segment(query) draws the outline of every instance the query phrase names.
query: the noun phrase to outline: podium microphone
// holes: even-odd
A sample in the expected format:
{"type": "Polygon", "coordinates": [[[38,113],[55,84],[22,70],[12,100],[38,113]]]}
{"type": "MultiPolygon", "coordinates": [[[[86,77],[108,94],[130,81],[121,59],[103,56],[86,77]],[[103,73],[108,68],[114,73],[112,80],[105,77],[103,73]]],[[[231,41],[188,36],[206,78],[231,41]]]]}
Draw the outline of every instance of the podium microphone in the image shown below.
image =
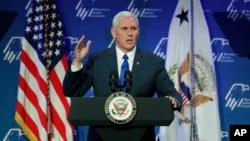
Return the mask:
{"type": "Polygon", "coordinates": [[[112,70],[110,73],[109,80],[109,84],[111,88],[111,90],[112,92],[116,92],[117,82],[117,75],[116,71],[112,70]]]}
{"type": "Polygon", "coordinates": [[[125,70],[124,78],[124,82],[127,94],[128,93],[129,93],[131,85],[132,85],[132,75],[131,71],[127,70],[126,72],[125,70]]]}

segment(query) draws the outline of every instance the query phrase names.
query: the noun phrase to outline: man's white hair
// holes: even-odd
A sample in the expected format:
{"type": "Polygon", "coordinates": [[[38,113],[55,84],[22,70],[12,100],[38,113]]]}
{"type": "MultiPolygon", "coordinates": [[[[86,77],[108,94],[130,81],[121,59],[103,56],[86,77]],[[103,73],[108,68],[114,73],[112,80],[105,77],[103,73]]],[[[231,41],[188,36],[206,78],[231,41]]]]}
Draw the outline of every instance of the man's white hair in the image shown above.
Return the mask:
{"type": "Polygon", "coordinates": [[[112,23],[112,27],[116,27],[118,24],[119,19],[122,17],[130,16],[134,17],[137,22],[137,23],[139,27],[139,22],[137,16],[132,13],[133,12],[127,11],[122,11],[118,13],[114,16],[112,23]]]}

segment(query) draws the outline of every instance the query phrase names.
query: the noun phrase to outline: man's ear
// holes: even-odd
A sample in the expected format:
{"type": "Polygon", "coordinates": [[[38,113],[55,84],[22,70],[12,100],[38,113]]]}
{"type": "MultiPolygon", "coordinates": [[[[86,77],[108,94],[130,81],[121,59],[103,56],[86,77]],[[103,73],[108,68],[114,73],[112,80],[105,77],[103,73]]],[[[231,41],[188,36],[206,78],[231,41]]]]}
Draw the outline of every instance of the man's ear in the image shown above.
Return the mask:
{"type": "Polygon", "coordinates": [[[116,37],[116,33],[115,28],[111,28],[111,31],[110,29],[112,37],[115,39],[116,37]]]}

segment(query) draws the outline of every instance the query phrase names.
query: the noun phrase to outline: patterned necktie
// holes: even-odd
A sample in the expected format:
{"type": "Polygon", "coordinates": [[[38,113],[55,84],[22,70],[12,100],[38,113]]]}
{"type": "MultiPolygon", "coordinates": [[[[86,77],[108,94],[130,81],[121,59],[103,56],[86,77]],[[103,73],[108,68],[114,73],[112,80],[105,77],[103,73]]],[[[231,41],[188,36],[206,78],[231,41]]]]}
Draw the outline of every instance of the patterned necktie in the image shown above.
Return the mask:
{"type": "Polygon", "coordinates": [[[123,62],[121,66],[120,81],[120,83],[122,87],[122,91],[125,92],[124,83],[124,75],[125,71],[129,70],[129,68],[128,57],[125,53],[123,57],[123,62]]]}

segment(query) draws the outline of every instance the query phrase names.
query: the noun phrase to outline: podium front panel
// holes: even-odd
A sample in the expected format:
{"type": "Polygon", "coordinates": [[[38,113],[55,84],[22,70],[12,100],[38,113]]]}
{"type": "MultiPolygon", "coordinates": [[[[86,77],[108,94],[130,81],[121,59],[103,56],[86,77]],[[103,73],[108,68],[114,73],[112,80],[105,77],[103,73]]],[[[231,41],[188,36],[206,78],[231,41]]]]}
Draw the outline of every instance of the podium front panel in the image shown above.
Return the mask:
{"type": "MultiPolygon", "coordinates": [[[[136,97],[133,99],[135,99],[137,106],[137,112],[135,118],[129,123],[127,123],[131,126],[168,126],[173,121],[174,115],[171,103],[170,103],[169,99],[165,98],[158,98],[140,97],[136,97]]],[[[71,100],[71,105],[70,112],[68,118],[70,122],[74,125],[80,125],[103,126],[114,126],[117,124],[115,124],[109,120],[105,114],[104,105],[105,107],[105,102],[107,98],[101,97],[92,98],[72,97],[71,100]]]]}

